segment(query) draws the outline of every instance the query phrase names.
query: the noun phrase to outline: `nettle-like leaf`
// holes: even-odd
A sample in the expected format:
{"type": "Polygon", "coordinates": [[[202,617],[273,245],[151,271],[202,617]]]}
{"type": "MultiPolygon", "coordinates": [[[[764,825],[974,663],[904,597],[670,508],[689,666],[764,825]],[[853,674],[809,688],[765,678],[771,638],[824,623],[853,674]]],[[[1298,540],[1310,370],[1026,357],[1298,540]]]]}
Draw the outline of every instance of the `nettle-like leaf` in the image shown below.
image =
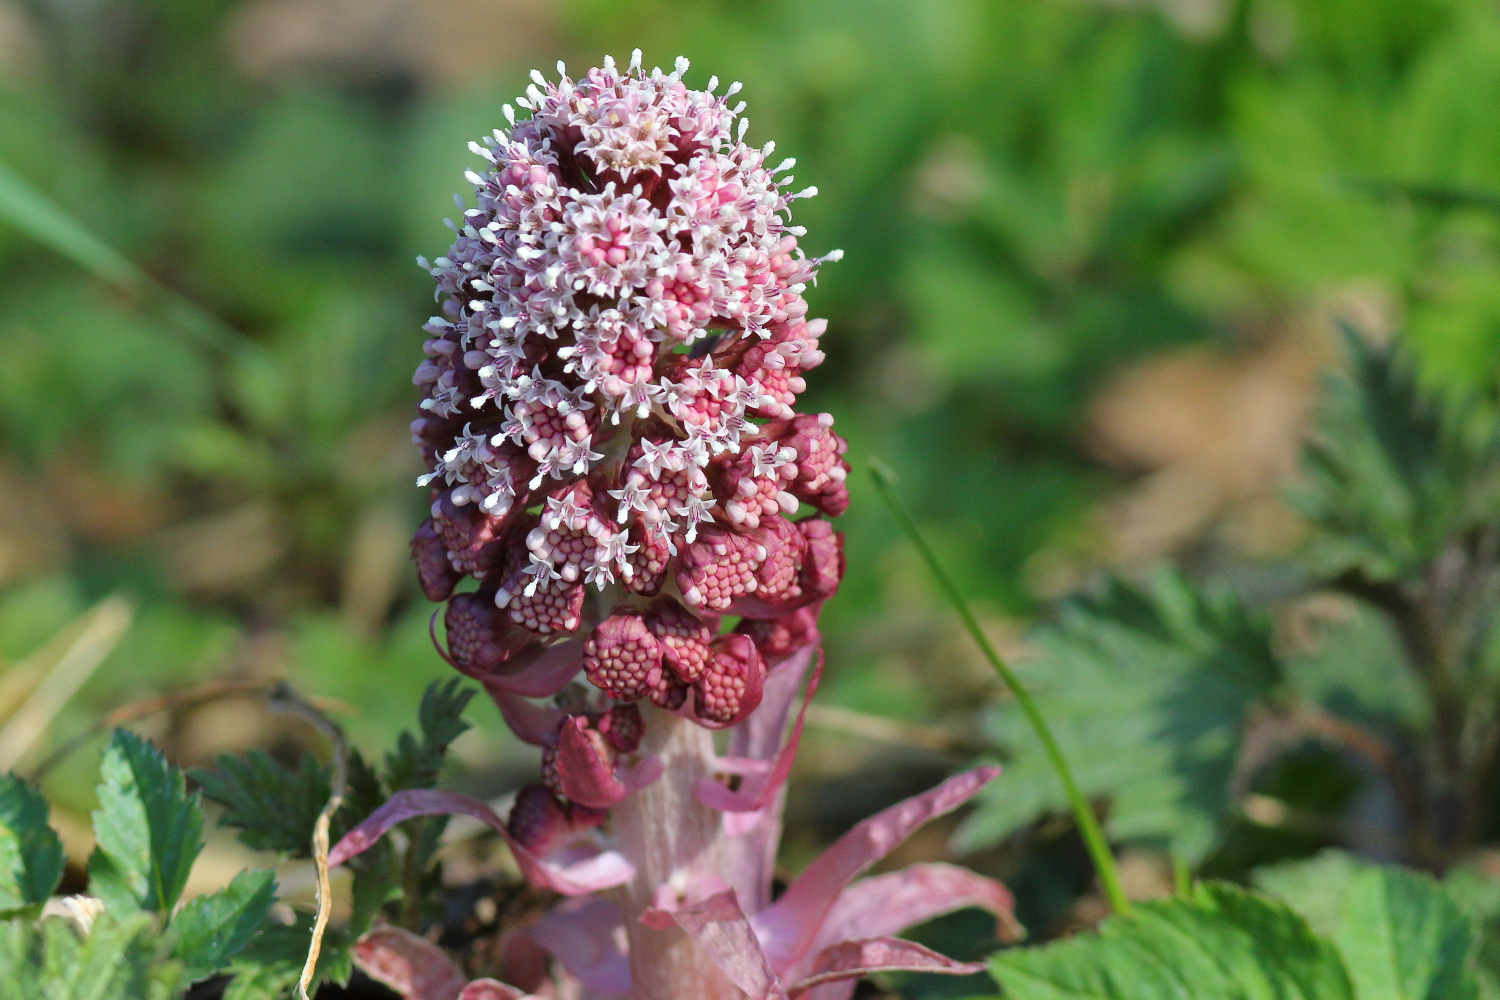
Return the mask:
{"type": "Polygon", "coordinates": [[[350,749],[347,761],[345,791],[343,803],[333,817],[330,830],[330,842],[334,843],[366,818],[383,804],[388,797],[380,777],[375,768],[368,763],[357,749],[350,749]]]}
{"type": "Polygon", "coordinates": [[[177,902],[202,843],[202,817],[196,794],[188,795],[182,771],[171,765],[153,745],[125,729],[117,729],[104,753],[98,796],[101,807],[92,814],[97,845],[89,861],[90,890],[118,912],[139,908],[168,913],[177,902]]]}
{"type": "MultiPolygon", "coordinates": [[[[1269,623],[1225,591],[1200,592],[1175,573],[1162,571],[1144,588],[1113,580],[1102,593],[1066,604],[1058,622],[1033,637],[1037,654],[1015,665],[1050,725],[1085,794],[1109,801],[1108,830],[1114,838],[1167,841],[1184,857],[1195,861],[1208,853],[1231,810],[1230,785],[1246,710],[1285,683],[1281,667],[1271,648],[1269,623]]],[[[958,841],[966,849],[996,842],[1042,814],[1067,809],[1062,789],[1024,719],[1013,705],[1003,705],[988,719],[988,732],[1007,757],[1006,779],[982,793],[980,806],[961,826],[958,841]]]]}
{"type": "Polygon", "coordinates": [[[0,920],[45,902],[59,883],[64,865],[64,853],[58,837],[48,824],[49,807],[47,801],[15,774],[0,776],[0,920]]]}
{"type": "Polygon", "coordinates": [[[0,976],[4,976],[4,997],[20,1000],[166,1000],[179,996],[188,983],[181,963],[167,956],[152,915],[139,911],[120,917],[107,912],[99,915],[85,936],[72,921],[54,916],[38,922],[17,920],[0,923],[0,976]]]}
{"type": "Polygon", "coordinates": [[[1327,376],[1314,430],[1303,453],[1304,481],[1288,495],[1291,503],[1320,529],[1309,552],[1317,570],[1329,578],[1353,571],[1373,580],[1387,580],[1418,572],[1422,563],[1435,557],[1446,542],[1473,525],[1493,519],[1497,510],[1497,476],[1500,472],[1500,439],[1492,420],[1479,419],[1473,400],[1440,398],[1419,386],[1412,359],[1395,344],[1376,347],[1345,327],[1349,370],[1327,376]]]}
{"type": "Polygon", "coordinates": [[[414,788],[430,788],[436,783],[448,746],[471,726],[461,716],[475,693],[474,689],[465,687],[456,677],[444,683],[432,682],[424,692],[419,711],[420,740],[409,731],[403,731],[399,738],[396,750],[386,754],[386,781],[391,793],[414,788]]]}
{"type": "Polygon", "coordinates": [[[1341,851],[1329,850],[1310,860],[1281,864],[1257,873],[1257,884],[1304,915],[1314,929],[1332,939],[1343,957],[1358,1000],[1477,1000],[1481,993],[1471,960],[1475,941],[1474,921],[1449,891],[1432,878],[1414,871],[1365,863],[1341,851]]]}
{"type": "Polygon", "coordinates": [[[267,870],[241,871],[225,889],[188,901],[173,918],[170,925],[173,955],[184,961],[190,981],[200,980],[221,970],[256,934],[274,902],[276,886],[273,873],[267,870]]]}
{"type": "Polygon", "coordinates": [[[275,851],[297,858],[310,857],[312,833],[317,818],[330,794],[329,768],[305,753],[294,770],[261,751],[252,751],[244,757],[219,756],[214,769],[192,772],[205,797],[225,807],[218,825],[239,828],[238,839],[253,849],[275,851]]]}
{"type": "Polygon", "coordinates": [[[1357,996],[1335,946],[1314,934],[1305,921],[1284,904],[1227,884],[1199,884],[1188,896],[1141,904],[1131,916],[1110,918],[1095,934],[1081,935],[1048,946],[999,952],[992,960],[991,972],[1010,1000],[1138,1000],[1145,997],[1190,997],[1194,1000],[1259,1000],[1273,997],[1288,1000],[1376,1000],[1357,996]]]}

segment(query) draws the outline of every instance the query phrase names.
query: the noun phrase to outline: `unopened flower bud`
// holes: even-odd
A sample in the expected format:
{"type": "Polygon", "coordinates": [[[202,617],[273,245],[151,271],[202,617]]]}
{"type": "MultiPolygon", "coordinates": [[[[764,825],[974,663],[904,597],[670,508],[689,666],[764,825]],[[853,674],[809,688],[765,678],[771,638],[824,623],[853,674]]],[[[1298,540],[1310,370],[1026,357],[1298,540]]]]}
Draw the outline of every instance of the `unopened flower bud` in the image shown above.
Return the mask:
{"type": "Polygon", "coordinates": [[[712,656],[704,673],[693,686],[695,698],[694,711],[701,720],[719,726],[731,725],[748,715],[760,703],[765,665],[751,638],[738,632],[717,637],[712,644],[712,656]]]}
{"type": "Polygon", "coordinates": [[[634,701],[648,695],[658,684],[662,667],[662,647],[639,614],[618,611],[598,625],[590,635],[584,649],[584,668],[589,681],[612,698],[624,701],[634,701]]]}

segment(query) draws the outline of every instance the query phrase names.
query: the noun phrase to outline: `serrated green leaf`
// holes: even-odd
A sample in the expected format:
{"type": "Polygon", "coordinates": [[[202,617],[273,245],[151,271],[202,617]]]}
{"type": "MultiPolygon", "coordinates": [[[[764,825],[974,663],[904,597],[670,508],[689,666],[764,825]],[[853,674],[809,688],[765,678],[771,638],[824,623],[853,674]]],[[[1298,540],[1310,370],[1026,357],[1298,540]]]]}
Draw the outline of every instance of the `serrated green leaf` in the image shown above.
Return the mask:
{"type": "Polygon", "coordinates": [[[6,987],[5,996],[17,1000],[167,1000],[180,996],[187,984],[182,965],[165,953],[152,916],[139,911],[119,919],[106,912],[98,916],[85,937],[71,920],[55,917],[38,922],[13,921],[0,925],[0,974],[6,987]]]}
{"type": "Polygon", "coordinates": [[[1288,495],[1292,503],[1319,528],[1307,553],[1321,575],[1332,578],[1353,571],[1373,581],[1419,574],[1424,562],[1435,557],[1449,538],[1495,518],[1497,505],[1495,483],[1500,464],[1500,437],[1493,421],[1477,411],[1472,398],[1443,399],[1419,386],[1412,358],[1397,344],[1374,347],[1345,327],[1349,371],[1328,376],[1319,404],[1315,431],[1303,449],[1304,482],[1288,495]]]}
{"type": "Polygon", "coordinates": [[[101,807],[92,814],[97,846],[90,863],[91,889],[118,909],[141,908],[168,913],[177,902],[202,843],[202,818],[197,795],[186,793],[184,777],[153,745],[126,730],[117,728],[104,754],[98,796],[101,807]]]}
{"type": "Polygon", "coordinates": [[[475,693],[473,688],[464,687],[458,678],[444,682],[433,681],[424,692],[419,710],[420,740],[406,730],[399,736],[396,750],[386,754],[386,784],[391,792],[414,788],[432,787],[436,782],[448,747],[454,739],[471,727],[461,716],[475,693]]]}
{"type": "Polygon", "coordinates": [[[1444,888],[1464,912],[1473,920],[1478,940],[1472,959],[1476,978],[1479,982],[1481,995],[1486,1000],[1500,1000],[1500,883],[1491,877],[1476,863],[1459,864],[1444,877],[1444,888]]]}
{"type": "Polygon", "coordinates": [[[310,856],[312,834],[316,820],[330,794],[329,769],[309,754],[303,755],[295,771],[260,751],[253,751],[242,758],[220,755],[213,770],[197,770],[193,774],[205,797],[226,807],[218,825],[239,828],[238,839],[252,849],[276,851],[298,858],[310,856]]]}
{"type": "Polygon", "coordinates": [[[1366,863],[1342,851],[1329,850],[1310,860],[1282,864],[1257,873],[1257,884],[1283,899],[1338,945],[1360,1000],[1474,1000],[1480,993],[1469,962],[1474,943],[1474,921],[1448,890],[1428,876],[1410,870],[1366,863]]]}
{"type": "Polygon", "coordinates": [[[1359,1000],[1476,1000],[1479,989],[1467,965],[1473,941],[1472,922],[1432,878],[1414,871],[1382,867],[1363,871],[1353,878],[1336,941],[1343,954],[1359,1000]]]}
{"type": "MultiPolygon", "coordinates": [[[[1200,592],[1175,573],[1161,572],[1145,588],[1115,581],[1098,596],[1068,603],[1056,624],[1036,632],[1033,644],[1038,654],[1016,665],[1070,763],[1085,795],[1109,800],[1108,831],[1115,838],[1145,838],[1169,842],[1180,856],[1195,862],[1211,849],[1233,806],[1229,787],[1247,709],[1283,683],[1282,667],[1271,648],[1269,623],[1226,592],[1200,592]]],[[[1048,811],[1063,811],[1067,805],[1051,768],[1014,705],[998,707],[987,722],[988,733],[1006,755],[1006,781],[981,793],[979,807],[960,828],[958,842],[966,850],[995,842],[1048,811]]]]}
{"type": "Polygon", "coordinates": [[[125,913],[141,908],[141,897],[147,890],[147,880],[145,876],[122,866],[97,846],[89,856],[87,864],[89,893],[103,901],[114,912],[125,913]]]}
{"type": "Polygon", "coordinates": [[[1226,884],[1199,884],[1189,896],[1142,904],[1132,916],[1110,918],[1096,934],[1083,935],[1044,947],[1002,951],[991,960],[991,972],[1011,1000],[1134,1000],[1175,997],[1203,1000],[1354,1000],[1352,989],[1335,947],[1315,935],[1301,918],[1283,904],[1226,884]]]}
{"type": "Polygon", "coordinates": [[[174,915],[169,926],[173,955],[183,961],[190,981],[197,981],[222,970],[230,958],[244,947],[259,929],[274,902],[276,886],[273,873],[268,870],[241,871],[224,890],[190,900],[174,915]]]}
{"type": "MultiPolygon", "coordinates": [[[[351,908],[348,924],[348,932],[355,938],[370,929],[383,904],[401,896],[401,887],[391,871],[392,866],[388,863],[378,868],[364,869],[355,872],[351,892],[351,908]]],[[[382,853],[389,856],[393,853],[387,847],[382,853]]]]}
{"type": "Polygon", "coordinates": [[[45,902],[59,882],[64,866],[64,854],[60,840],[48,824],[49,807],[46,799],[13,773],[0,777],[0,919],[6,918],[8,911],[19,910],[45,902]]]}

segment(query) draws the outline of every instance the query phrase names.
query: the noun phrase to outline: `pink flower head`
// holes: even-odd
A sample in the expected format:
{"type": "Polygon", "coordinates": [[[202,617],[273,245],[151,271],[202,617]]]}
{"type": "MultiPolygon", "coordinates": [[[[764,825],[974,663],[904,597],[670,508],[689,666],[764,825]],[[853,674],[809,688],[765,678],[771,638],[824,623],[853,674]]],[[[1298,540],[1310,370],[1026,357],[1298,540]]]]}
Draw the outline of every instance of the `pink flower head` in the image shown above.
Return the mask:
{"type": "Polygon", "coordinates": [[[414,379],[424,395],[411,433],[426,462],[432,514],[411,545],[424,594],[446,604],[447,660],[483,685],[518,738],[542,748],[542,781],[523,788],[504,821],[483,803],[444,791],[400,791],[334,848],[332,864],[363,851],[393,825],[415,815],[462,812],[499,833],[530,883],[570,897],[532,925],[507,932],[502,950],[517,986],[464,978],[440,950],[420,939],[379,929],[361,941],[357,961],[411,1000],[473,1000],[582,989],[595,996],[843,1000],[863,972],[899,968],[968,973],[976,969],[890,936],[931,916],[974,904],[994,911],[1012,931],[1009,896],[1000,884],[945,864],[854,881],[921,822],[963,803],[996,773],[983,767],[861,823],[771,902],[772,869],[786,782],[822,668],[817,612],[844,575],[843,538],[829,522],[848,506],[846,448],[829,415],[796,411],[827,323],[809,319],[803,295],[824,260],[803,255],[790,207],[791,160],[769,167],[772,145],[748,147],[735,83],[721,95],[685,87],[686,60],[646,74],[637,54],[623,73],[609,60],[580,79],[535,80],[504,129],[469,147],[484,160],[449,252],[428,265],[442,301],[414,379]]]}
{"type": "Polygon", "coordinates": [[[809,321],[803,294],[825,259],[805,257],[789,219],[791,202],[816,191],[790,192],[789,161],[771,163],[772,145],[749,147],[735,91],[688,90],[682,60],[670,74],[607,63],[577,79],[535,80],[508,125],[470,147],[484,162],[467,176],[475,189],[448,253],[429,264],[442,302],[414,380],[424,393],[412,430],[429,470],[418,482],[432,490],[432,515],[412,544],[425,594],[456,606],[446,617],[451,659],[467,671],[507,677],[537,650],[584,639],[580,664],[596,695],[620,702],[650,699],[715,728],[754,709],[767,664],[763,651],[726,639],[709,652],[722,613],[772,620],[831,596],[841,573],[805,536],[832,533],[789,518],[837,514],[846,506],[844,450],[828,415],[798,415],[795,406],[806,372],[821,362],[822,321],[809,321]],[[478,592],[452,597],[464,576],[480,580],[478,592]],[[481,614],[479,601],[493,601],[500,614],[481,614]]]}

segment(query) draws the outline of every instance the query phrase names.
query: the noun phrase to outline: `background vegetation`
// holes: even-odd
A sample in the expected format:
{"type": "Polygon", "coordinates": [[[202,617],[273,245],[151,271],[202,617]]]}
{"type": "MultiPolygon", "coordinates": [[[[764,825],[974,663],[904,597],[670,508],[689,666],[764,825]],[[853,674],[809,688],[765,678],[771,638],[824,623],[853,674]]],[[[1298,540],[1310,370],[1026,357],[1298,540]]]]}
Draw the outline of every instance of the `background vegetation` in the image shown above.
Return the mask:
{"type": "MultiPolygon", "coordinates": [[[[1491,0],[827,0],[811,4],[767,0],[6,0],[0,7],[0,412],[0,767],[32,774],[61,746],[81,748],[46,769],[44,784],[79,889],[106,712],[164,692],[289,678],[372,749],[392,744],[431,679],[443,676],[404,549],[424,505],[406,429],[431,283],[411,259],[440,250],[471,138],[492,127],[530,69],[643,47],[648,65],[685,53],[701,75],[744,80],[753,142],[773,138],[823,194],[798,206],[811,253],[844,248],[811,300],[831,326],[809,405],[835,413],[856,467],[879,455],[901,474],[901,491],[996,637],[1038,687],[1142,897],[1170,889],[1172,865],[1249,881],[1256,867],[1338,845],[1441,872],[1494,872],[1494,795],[1421,786],[1418,796],[1468,795],[1461,834],[1401,808],[1409,788],[1305,712],[1350,721],[1400,759],[1443,752],[1443,701],[1391,614],[1355,585],[1426,580],[1447,545],[1492,525],[1485,435],[1500,382],[1500,10],[1491,0]],[[1412,366],[1347,382],[1322,425],[1335,443],[1357,440],[1375,413],[1402,413],[1410,425],[1299,475],[1298,457],[1322,371],[1348,365],[1340,322],[1366,345],[1401,337],[1412,366]],[[36,190],[143,271],[109,259],[37,216],[36,190]],[[1338,481],[1389,498],[1391,480],[1425,485],[1351,523],[1338,481]],[[1428,490],[1433,480],[1463,485],[1461,503],[1428,490]]],[[[789,867],[860,817],[978,755],[1004,757],[1012,773],[955,832],[967,861],[1008,879],[1035,940],[1091,924],[1103,913],[1082,849],[998,689],[860,474],[848,516],[849,576],[825,614],[830,670],[794,794],[789,867]]],[[[189,703],[133,722],[185,767],[258,746],[290,762],[316,734],[246,698],[189,703]]],[[[521,784],[537,764],[478,703],[445,782],[491,798],[521,784]]],[[[256,856],[212,829],[187,893],[220,887],[256,856]]],[[[1459,670],[1484,727],[1494,714],[1488,644],[1459,670]]],[[[950,952],[989,933],[962,914],[930,930],[950,952]]],[[[308,891],[305,867],[283,868],[283,891],[308,891]]],[[[952,825],[907,849],[941,855],[952,825]]]]}

